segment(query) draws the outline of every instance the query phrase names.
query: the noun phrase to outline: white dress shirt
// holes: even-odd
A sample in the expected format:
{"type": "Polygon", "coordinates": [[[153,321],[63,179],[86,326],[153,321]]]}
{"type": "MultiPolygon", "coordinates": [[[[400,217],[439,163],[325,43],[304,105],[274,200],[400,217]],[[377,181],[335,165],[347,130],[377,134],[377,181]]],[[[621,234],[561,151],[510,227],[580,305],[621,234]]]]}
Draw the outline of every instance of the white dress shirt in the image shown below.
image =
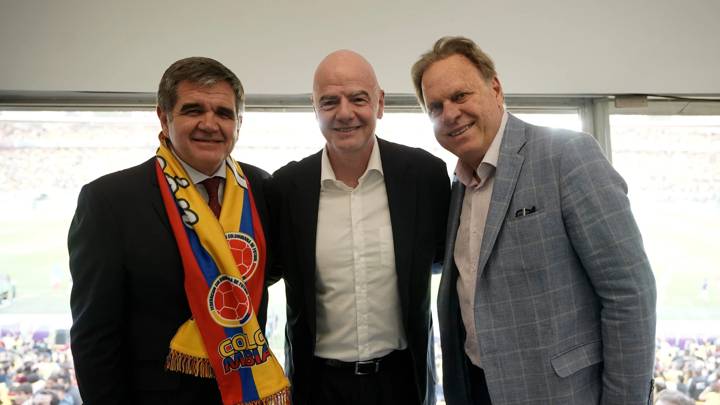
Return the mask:
{"type": "Polygon", "coordinates": [[[499,151],[507,119],[507,112],[504,112],[498,131],[479,166],[474,170],[459,159],[455,171],[458,178],[466,187],[455,245],[454,258],[458,271],[457,289],[461,315],[466,332],[465,351],[468,357],[475,366],[481,367],[481,361],[475,325],[474,309],[479,257],[484,229],[490,204],[494,181],[494,176],[499,156],[499,151]]]}
{"type": "Polygon", "coordinates": [[[396,273],[392,230],[383,170],[376,138],[367,168],[356,187],[352,188],[337,180],[328,157],[327,148],[323,151],[321,167],[321,185],[319,201],[316,246],[316,339],[315,356],[350,362],[368,360],[384,356],[394,350],[404,349],[407,345],[402,323],[396,273]]]}
{"type": "Polygon", "coordinates": [[[172,152],[175,157],[180,163],[189,177],[191,182],[194,184],[199,193],[203,198],[205,202],[209,202],[209,196],[205,186],[201,182],[211,177],[221,177],[222,179],[219,185],[218,196],[219,203],[222,205],[224,193],[224,187],[226,175],[226,164],[224,160],[216,172],[212,176],[208,176],[194,168],[184,161],[171,149],[172,152]]]}

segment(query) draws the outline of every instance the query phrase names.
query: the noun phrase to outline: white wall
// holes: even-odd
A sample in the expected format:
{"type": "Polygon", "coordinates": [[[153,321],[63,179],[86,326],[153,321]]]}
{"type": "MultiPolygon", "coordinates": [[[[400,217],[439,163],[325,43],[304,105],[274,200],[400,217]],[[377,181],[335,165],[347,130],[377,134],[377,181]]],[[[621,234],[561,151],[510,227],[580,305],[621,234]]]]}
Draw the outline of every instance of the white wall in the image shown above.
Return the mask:
{"type": "Polygon", "coordinates": [[[589,0],[427,1],[395,0],[355,2],[319,0],[229,0],[221,1],[117,0],[0,0],[0,91],[113,91],[154,92],[162,72],[174,60],[195,54],[219,59],[238,74],[250,94],[294,94],[310,92],[313,69],[325,54],[339,48],[351,48],[364,54],[375,66],[382,85],[390,93],[413,93],[408,68],[440,35],[466,35],[477,41],[495,60],[507,94],[595,94],[640,93],[720,94],[720,0],[589,0]]]}

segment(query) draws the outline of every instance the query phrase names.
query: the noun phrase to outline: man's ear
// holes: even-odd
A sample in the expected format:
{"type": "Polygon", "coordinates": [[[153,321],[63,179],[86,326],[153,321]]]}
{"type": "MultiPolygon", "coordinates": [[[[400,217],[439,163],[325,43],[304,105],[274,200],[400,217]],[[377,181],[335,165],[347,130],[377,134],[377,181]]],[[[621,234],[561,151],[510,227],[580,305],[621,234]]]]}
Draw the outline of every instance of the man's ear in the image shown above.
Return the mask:
{"type": "Polygon", "coordinates": [[[491,82],[491,87],[500,106],[504,105],[504,94],[501,83],[498,77],[496,75],[491,82]]]}
{"type": "Polygon", "coordinates": [[[159,104],[156,108],[156,112],[160,121],[162,129],[162,131],[165,136],[165,137],[169,137],[168,120],[168,116],[166,112],[162,110],[159,104]]]}
{"type": "Polygon", "coordinates": [[[381,88],[379,91],[378,109],[377,116],[376,114],[377,119],[381,119],[383,117],[384,109],[384,92],[381,88]]]}
{"type": "Polygon", "coordinates": [[[243,119],[243,118],[242,114],[238,114],[238,121],[234,135],[234,142],[238,142],[237,141],[239,137],[239,134],[243,119]]]}
{"type": "Polygon", "coordinates": [[[318,115],[318,113],[315,104],[314,100],[314,96],[312,95],[311,94],[310,99],[311,103],[316,120],[319,118],[318,115]]]}

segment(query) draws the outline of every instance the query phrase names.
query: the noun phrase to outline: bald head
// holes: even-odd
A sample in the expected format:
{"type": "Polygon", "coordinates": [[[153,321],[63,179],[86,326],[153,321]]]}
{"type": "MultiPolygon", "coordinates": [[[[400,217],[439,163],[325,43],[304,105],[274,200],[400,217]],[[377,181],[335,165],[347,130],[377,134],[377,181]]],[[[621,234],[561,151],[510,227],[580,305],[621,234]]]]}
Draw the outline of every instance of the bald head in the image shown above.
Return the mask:
{"type": "Polygon", "coordinates": [[[313,95],[316,96],[319,87],[327,83],[361,83],[366,87],[376,92],[381,91],[373,68],[370,64],[362,55],[350,50],[343,49],[335,51],[326,56],[317,67],[315,71],[313,85],[313,95]]]}

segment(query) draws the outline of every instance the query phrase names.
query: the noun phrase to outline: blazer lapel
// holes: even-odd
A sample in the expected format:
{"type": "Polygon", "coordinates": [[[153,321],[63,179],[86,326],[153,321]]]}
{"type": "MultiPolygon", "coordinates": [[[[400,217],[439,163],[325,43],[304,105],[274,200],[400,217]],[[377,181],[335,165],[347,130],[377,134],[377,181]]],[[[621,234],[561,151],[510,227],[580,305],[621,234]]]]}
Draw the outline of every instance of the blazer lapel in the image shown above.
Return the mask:
{"type": "Polygon", "coordinates": [[[462,206],[466,187],[455,177],[453,180],[449,208],[444,255],[445,255],[443,263],[443,274],[450,274],[450,267],[454,267],[454,251],[459,224],[461,216],[462,206]]]}
{"type": "Polygon", "coordinates": [[[148,187],[148,197],[154,210],[158,215],[166,230],[171,234],[173,233],[164,204],[158,182],[156,171],[156,158],[154,157],[144,164],[146,166],[148,183],[146,183],[148,187]]]}
{"type": "Polygon", "coordinates": [[[444,255],[442,267],[442,273],[437,297],[439,314],[442,313],[447,320],[455,312],[456,306],[451,307],[451,303],[456,303],[457,299],[451,299],[457,296],[456,289],[458,270],[454,260],[454,253],[456,240],[461,214],[463,201],[466,187],[455,177],[452,186],[449,208],[444,255]]]}
{"type": "Polygon", "coordinates": [[[525,158],[518,153],[526,141],[525,126],[521,121],[509,114],[501,146],[497,169],[495,176],[492,195],[481,246],[477,278],[481,277],[505,217],[525,158]]]}
{"type": "Polygon", "coordinates": [[[409,286],[410,266],[412,262],[413,238],[415,231],[414,221],[416,209],[416,183],[404,174],[409,170],[407,160],[401,157],[393,144],[378,138],[378,143],[383,170],[391,221],[398,288],[402,310],[403,319],[408,320],[409,286]]]}
{"type": "Polygon", "coordinates": [[[295,239],[297,244],[295,248],[300,259],[300,270],[305,283],[304,294],[308,321],[314,338],[316,328],[315,287],[316,265],[316,243],[320,185],[321,160],[322,150],[306,160],[294,180],[294,188],[290,194],[288,203],[297,207],[293,212],[292,219],[292,229],[296,231],[295,239]]]}

